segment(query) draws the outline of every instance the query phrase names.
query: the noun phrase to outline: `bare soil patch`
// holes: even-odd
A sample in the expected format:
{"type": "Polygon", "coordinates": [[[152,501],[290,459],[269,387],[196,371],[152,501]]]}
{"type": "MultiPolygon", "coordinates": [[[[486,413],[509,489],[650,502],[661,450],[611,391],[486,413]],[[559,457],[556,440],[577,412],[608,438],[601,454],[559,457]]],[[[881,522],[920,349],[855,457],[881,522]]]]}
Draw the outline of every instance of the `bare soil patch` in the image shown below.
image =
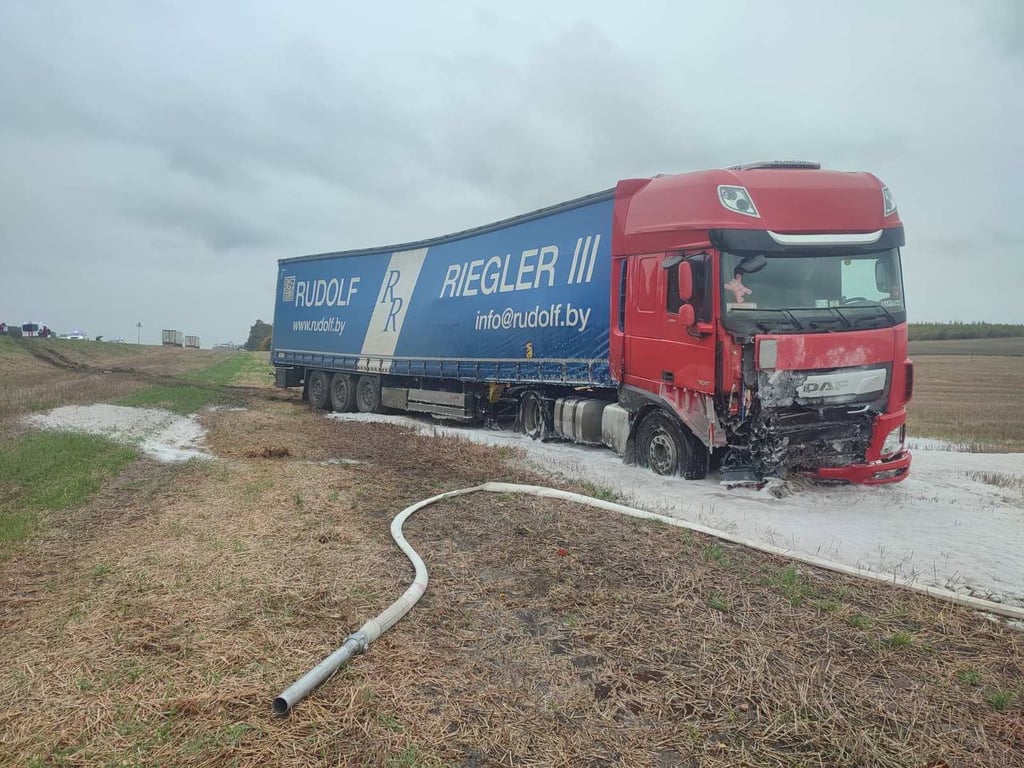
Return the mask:
{"type": "Polygon", "coordinates": [[[962,766],[1020,766],[1024,739],[1024,634],[964,611],[900,591],[815,571],[679,531],[551,501],[489,495],[465,497],[424,510],[407,524],[407,535],[427,561],[432,581],[422,602],[402,623],[283,720],[270,715],[270,699],[404,590],[412,570],[388,536],[388,521],[404,506],[429,495],[490,480],[538,481],[509,464],[510,452],[373,424],[333,422],[297,402],[253,400],[249,410],[202,414],[218,462],[159,467],[143,461],[11,562],[1,565],[0,686],[8,706],[0,714],[0,764],[92,765],[125,760],[137,765],[598,766],[924,765],[939,760],[962,766]],[[272,460],[248,456],[269,447],[288,453],[272,460]]]}

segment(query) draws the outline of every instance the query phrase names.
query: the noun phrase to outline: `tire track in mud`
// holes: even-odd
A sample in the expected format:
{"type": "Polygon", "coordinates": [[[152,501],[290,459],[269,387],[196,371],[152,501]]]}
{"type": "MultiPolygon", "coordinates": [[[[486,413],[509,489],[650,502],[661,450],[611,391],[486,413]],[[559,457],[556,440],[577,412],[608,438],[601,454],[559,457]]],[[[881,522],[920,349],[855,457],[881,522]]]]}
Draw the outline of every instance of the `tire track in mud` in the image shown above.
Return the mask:
{"type": "Polygon", "coordinates": [[[171,374],[155,373],[134,368],[117,366],[98,366],[75,360],[53,349],[48,349],[32,344],[21,344],[22,348],[37,360],[59,369],[97,375],[112,375],[125,376],[151,384],[161,386],[186,386],[209,391],[225,392],[268,400],[289,400],[293,398],[288,390],[284,389],[218,384],[171,374]]]}

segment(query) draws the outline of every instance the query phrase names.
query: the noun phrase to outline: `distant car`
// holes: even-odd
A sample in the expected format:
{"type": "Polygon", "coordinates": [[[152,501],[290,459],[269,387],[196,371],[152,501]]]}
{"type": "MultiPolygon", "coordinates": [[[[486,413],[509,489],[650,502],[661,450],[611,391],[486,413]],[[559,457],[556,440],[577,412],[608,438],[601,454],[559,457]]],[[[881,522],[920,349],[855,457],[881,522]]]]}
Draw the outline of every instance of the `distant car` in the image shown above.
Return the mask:
{"type": "Polygon", "coordinates": [[[88,338],[84,331],[78,330],[74,330],[64,336],[64,338],[68,339],[83,340],[87,340],[88,338]]]}
{"type": "Polygon", "coordinates": [[[113,343],[125,343],[125,339],[124,338],[119,336],[120,337],[114,337],[107,340],[108,342],[113,343]]]}

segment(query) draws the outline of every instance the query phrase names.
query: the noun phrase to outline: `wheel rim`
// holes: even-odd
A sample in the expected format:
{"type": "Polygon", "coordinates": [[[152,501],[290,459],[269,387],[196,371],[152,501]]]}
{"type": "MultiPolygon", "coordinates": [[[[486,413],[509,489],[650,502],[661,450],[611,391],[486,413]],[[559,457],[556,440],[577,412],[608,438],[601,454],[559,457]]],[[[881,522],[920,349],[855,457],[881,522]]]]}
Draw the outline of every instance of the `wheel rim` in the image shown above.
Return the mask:
{"type": "Polygon", "coordinates": [[[655,473],[662,475],[666,475],[674,473],[678,464],[678,450],[674,440],[662,430],[651,437],[648,449],[649,464],[655,473]]]}

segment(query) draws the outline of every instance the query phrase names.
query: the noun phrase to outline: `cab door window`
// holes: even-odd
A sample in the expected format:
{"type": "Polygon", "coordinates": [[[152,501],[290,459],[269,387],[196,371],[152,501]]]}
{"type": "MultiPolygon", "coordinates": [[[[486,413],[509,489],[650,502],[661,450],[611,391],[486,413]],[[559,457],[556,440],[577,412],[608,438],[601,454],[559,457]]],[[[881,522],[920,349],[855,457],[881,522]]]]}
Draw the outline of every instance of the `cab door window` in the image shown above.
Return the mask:
{"type": "MultiPolygon", "coordinates": [[[[710,264],[709,257],[705,252],[687,257],[686,261],[690,264],[693,276],[693,295],[690,302],[694,306],[695,316],[698,322],[711,323],[710,286],[710,264]]],[[[679,264],[665,270],[667,282],[666,287],[666,311],[671,314],[676,314],[683,304],[678,293],[678,278],[679,264]]]]}

